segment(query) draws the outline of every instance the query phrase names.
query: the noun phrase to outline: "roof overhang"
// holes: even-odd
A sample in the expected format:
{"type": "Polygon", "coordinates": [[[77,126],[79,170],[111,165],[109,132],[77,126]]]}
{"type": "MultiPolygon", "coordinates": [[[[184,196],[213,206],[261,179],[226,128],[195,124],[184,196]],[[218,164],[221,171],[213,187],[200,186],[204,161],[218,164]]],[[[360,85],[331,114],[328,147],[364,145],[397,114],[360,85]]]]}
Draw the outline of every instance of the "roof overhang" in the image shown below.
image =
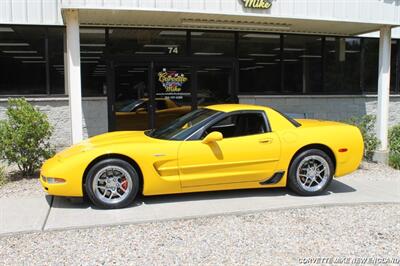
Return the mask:
{"type": "MultiPolygon", "coordinates": [[[[350,21],[319,20],[313,19],[275,17],[252,13],[247,15],[190,12],[181,12],[135,9],[113,9],[91,8],[72,9],[78,11],[80,26],[107,26],[114,27],[171,28],[213,30],[229,30],[246,31],[269,32],[292,33],[322,35],[353,36],[376,31],[382,27],[387,25],[383,24],[354,22],[350,21]]],[[[63,19],[64,13],[73,8],[62,8],[63,19]]]]}

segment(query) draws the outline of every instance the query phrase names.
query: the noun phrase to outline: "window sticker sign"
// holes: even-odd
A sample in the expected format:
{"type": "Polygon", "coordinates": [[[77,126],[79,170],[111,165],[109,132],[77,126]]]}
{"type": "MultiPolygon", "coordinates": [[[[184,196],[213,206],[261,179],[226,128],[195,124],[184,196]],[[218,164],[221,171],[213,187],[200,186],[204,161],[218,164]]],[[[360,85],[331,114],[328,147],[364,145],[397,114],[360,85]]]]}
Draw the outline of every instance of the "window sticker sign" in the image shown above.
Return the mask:
{"type": "Polygon", "coordinates": [[[242,0],[244,5],[246,8],[263,9],[267,9],[271,8],[272,4],[272,3],[267,0],[242,0]]]}
{"type": "Polygon", "coordinates": [[[162,71],[158,73],[158,79],[167,93],[174,93],[181,92],[183,84],[187,82],[188,78],[182,73],[181,74],[176,71],[168,71],[164,68],[162,71]]]}

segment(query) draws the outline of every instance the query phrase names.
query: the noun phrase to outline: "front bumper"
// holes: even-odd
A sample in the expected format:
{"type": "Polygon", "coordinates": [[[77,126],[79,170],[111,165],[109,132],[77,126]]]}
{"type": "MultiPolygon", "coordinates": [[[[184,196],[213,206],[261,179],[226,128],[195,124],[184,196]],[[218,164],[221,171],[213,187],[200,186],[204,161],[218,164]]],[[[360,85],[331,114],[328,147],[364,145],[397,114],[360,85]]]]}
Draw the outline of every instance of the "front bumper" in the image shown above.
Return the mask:
{"type": "Polygon", "coordinates": [[[45,162],[42,167],[40,174],[40,182],[45,192],[46,192],[50,195],[61,196],[75,197],[79,197],[83,196],[82,185],[82,177],[83,175],[80,170],[72,167],[68,164],[59,160],[55,156],[45,162]],[[55,183],[53,182],[49,182],[50,178],[62,179],[64,182],[55,183]]]}

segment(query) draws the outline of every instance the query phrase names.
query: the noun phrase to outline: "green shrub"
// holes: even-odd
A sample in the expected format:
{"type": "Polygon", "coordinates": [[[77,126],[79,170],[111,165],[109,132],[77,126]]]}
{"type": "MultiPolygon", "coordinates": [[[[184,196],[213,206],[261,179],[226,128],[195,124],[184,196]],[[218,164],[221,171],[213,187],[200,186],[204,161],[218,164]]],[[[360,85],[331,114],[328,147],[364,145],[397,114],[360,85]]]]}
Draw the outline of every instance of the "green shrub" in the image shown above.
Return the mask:
{"type": "Polygon", "coordinates": [[[400,170],[400,154],[396,153],[390,153],[389,156],[389,165],[394,168],[400,170]]]}
{"type": "Polygon", "coordinates": [[[395,125],[397,126],[392,127],[389,132],[389,143],[390,149],[392,152],[399,153],[400,155],[400,125],[395,125]]]}
{"type": "Polygon", "coordinates": [[[362,134],[364,141],[364,158],[368,161],[372,161],[374,153],[379,145],[379,141],[376,136],[374,130],[375,120],[376,122],[375,116],[371,115],[364,115],[366,116],[358,117],[354,117],[347,121],[349,123],[358,127],[360,130],[362,134]]]}
{"type": "Polygon", "coordinates": [[[8,103],[9,105],[6,112],[7,119],[0,122],[0,155],[2,159],[6,160],[8,164],[16,164],[24,177],[33,175],[34,171],[39,168],[42,162],[53,155],[54,151],[49,142],[53,129],[49,123],[46,115],[28,103],[24,98],[19,99],[9,99],[8,103]]]}
{"type": "Polygon", "coordinates": [[[389,159],[389,165],[396,169],[400,169],[400,125],[397,125],[390,129],[389,134],[389,146],[390,150],[389,159]]]}
{"type": "Polygon", "coordinates": [[[5,169],[3,166],[0,166],[0,187],[6,183],[7,183],[7,179],[5,169]]]}

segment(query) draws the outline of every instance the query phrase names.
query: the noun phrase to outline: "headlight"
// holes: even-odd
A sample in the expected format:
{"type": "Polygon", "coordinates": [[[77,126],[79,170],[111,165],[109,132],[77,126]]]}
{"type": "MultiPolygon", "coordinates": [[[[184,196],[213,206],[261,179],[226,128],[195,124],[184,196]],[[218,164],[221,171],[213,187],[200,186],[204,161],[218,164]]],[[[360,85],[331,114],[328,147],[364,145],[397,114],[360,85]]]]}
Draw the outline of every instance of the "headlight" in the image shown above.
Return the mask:
{"type": "Polygon", "coordinates": [[[65,183],[65,180],[61,178],[53,178],[42,176],[43,181],[48,183],[51,184],[61,183],[65,183]]]}

